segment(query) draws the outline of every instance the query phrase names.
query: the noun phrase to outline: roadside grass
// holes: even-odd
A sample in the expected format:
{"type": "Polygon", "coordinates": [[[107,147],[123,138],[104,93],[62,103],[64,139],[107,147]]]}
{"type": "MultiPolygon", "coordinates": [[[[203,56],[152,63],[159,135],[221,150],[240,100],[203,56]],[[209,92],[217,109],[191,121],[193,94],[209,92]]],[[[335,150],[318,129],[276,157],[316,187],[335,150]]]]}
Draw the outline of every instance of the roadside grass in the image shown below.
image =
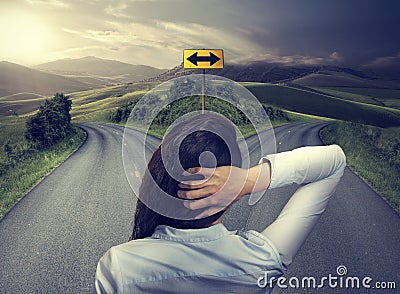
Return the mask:
{"type": "Polygon", "coordinates": [[[396,109],[363,103],[337,98],[305,90],[284,86],[262,83],[243,83],[243,85],[251,91],[261,102],[277,106],[290,111],[294,111],[307,114],[349,121],[359,122],[376,126],[385,127],[400,126],[400,110],[396,109]]]}
{"type": "Polygon", "coordinates": [[[85,132],[79,128],[74,127],[75,133],[69,137],[48,149],[43,151],[29,149],[29,145],[24,136],[25,128],[25,119],[13,117],[9,118],[0,117],[0,122],[0,184],[0,218],[18,202],[31,188],[56,167],[68,158],[68,156],[82,144],[86,136],[85,132]],[[13,151],[17,154],[19,158],[9,158],[5,151],[5,145],[8,142],[13,151]]]}
{"type": "Polygon", "coordinates": [[[360,176],[378,193],[387,200],[390,205],[400,214],[400,127],[388,128],[382,128],[346,122],[338,122],[333,123],[322,129],[320,135],[325,144],[337,144],[341,146],[346,154],[348,166],[360,176]]]}

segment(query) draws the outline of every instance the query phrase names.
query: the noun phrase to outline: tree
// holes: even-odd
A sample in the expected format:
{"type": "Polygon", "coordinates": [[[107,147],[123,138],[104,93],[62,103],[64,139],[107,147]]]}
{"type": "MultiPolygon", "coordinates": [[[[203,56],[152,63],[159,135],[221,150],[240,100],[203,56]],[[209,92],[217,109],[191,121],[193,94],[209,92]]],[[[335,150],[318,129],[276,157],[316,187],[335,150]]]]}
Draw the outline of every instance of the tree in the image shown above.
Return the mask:
{"type": "Polygon", "coordinates": [[[25,135],[26,139],[33,143],[38,149],[44,149],[50,147],[71,134],[72,130],[70,110],[71,110],[72,101],[68,97],[61,93],[56,93],[52,99],[46,99],[45,103],[39,107],[39,111],[27,121],[26,125],[27,129],[25,135]]]}

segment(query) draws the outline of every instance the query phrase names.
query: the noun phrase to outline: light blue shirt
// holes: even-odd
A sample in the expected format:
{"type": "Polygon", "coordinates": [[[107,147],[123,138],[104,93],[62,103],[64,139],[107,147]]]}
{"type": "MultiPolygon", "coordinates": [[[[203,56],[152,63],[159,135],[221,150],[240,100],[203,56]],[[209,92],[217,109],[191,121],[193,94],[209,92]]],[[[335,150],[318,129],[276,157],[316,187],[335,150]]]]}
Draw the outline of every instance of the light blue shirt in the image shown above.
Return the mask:
{"type": "Polygon", "coordinates": [[[98,266],[96,281],[96,290],[100,293],[206,293],[252,293],[257,292],[264,293],[271,289],[258,287],[257,282],[260,277],[264,277],[266,270],[269,277],[281,276],[284,270],[278,252],[266,237],[255,231],[240,232],[227,230],[224,224],[220,223],[204,229],[178,229],[167,226],[158,226],[151,237],[128,242],[111,248],[102,259],[98,266]]]}
{"type": "Polygon", "coordinates": [[[98,293],[262,293],[271,292],[271,281],[282,275],[326,208],[329,199],[333,194],[346,166],[346,158],[341,148],[336,145],[299,148],[291,151],[266,156],[262,161],[269,160],[272,172],[269,189],[290,185],[294,183],[302,184],[291,197],[275,221],[260,233],[253,231],[228,231],[222,223],[203,229],[178,229],[166,226],[158,226],[151,237],[132,241],[113,247],[105,253],[98,263],[95,281],[95,286],[98,293]],[[259,287],[259,283],[266,288],[259,287]]]}

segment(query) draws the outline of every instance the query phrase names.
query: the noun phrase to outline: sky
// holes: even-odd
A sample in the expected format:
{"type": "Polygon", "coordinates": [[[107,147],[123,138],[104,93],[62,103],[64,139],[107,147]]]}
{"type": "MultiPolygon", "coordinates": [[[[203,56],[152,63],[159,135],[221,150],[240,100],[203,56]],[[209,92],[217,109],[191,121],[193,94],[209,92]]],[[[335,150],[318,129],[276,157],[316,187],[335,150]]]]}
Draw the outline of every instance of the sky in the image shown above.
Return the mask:
{"type": "Polygon", "coordinates": [[[224,49],[226,63],[256,61],[263,60],[288,64],[329,64],[341,66],[368,66],[377,68],[388,67],[400,69],[400,1],[388,0],[256,0],[92,0],[0,0],[0,59],[29,66],[64,58],[78,58],[88,56],[117,60],[133,64],[142,64],[162,68],[170,68],[182,62],[182,49],[199,48],[213,48],[224,49]]]}

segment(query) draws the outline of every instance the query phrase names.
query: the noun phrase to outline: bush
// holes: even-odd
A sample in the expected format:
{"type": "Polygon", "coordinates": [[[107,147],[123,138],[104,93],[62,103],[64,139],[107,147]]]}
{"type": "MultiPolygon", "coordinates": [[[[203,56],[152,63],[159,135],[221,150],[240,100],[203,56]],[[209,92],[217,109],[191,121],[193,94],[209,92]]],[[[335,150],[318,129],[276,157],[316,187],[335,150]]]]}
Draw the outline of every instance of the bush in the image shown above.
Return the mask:
{"type": "Polygon", "coordinates": [[[64,94],[56,93],[52,99],[46,99],[44,105],[41,105],[37,114],[30,118],[28,120],[26,124],[27,129],[25,135],[26,139],[32,143],[37,149],[45,149],[55,144],[65,138],[72,133],[71,117],[70,113],[72,102],[68,96],[64,96],[64,94]]]}

